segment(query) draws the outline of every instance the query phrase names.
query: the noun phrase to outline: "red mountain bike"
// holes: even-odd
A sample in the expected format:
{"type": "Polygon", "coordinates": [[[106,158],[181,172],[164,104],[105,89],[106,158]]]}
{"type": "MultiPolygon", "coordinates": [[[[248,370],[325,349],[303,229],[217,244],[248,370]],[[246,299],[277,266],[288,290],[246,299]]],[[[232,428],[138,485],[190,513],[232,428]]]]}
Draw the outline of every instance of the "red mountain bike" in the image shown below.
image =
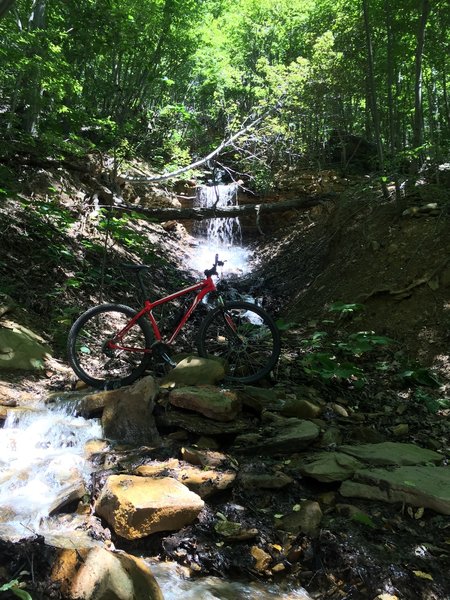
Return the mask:
{"type": "MultiPolygon", "coordinates": [[[[75,321],[68,335],[68,357],[70,365],[79,378],[95,388],[110,389],[130,384],[142,375],[150,366],[152,358],[156,356],[170,365],[175,366],[170,357],[168,351],[187,321],[207,294],[217,290],[212,277],[218,275],[217,267],[223,265],[216,254],[213,268],[203,271],[206,278],[191,286],[152,302],[148,299],[141,276],[143,271],[151,268],[144,265],[121,265],[135,272],[144,298],[144,307],[138,311],[122,304],[102,304],[89,309],[75,321]],[[155,308],[182,297],[195,294],[193,299],[177,318],[168,335],[163,337],[153,312],[155,308]]],[[[227,382],[253,383],[267,375],[275,367],[280,351],[280,337],[278,328],[270,315],[257,305],[242,301],[225,302],[219,294],[216,308],[207,313],[199,328],[197,346],[199,355],[208,358],[216,358],[224,362],[226,369],[227,382]]]]}

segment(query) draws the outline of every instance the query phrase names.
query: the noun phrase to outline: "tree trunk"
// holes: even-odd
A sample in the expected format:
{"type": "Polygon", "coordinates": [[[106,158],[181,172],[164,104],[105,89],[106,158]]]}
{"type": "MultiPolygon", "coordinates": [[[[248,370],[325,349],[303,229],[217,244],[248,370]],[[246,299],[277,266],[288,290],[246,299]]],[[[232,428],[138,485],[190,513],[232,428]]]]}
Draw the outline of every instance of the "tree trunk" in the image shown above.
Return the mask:
{"type": "Polygon", "coordinates": [[[422,0],[422,6],[417,35],[417,43],[415,55],[415,79],[414,98],[415,98],[414,107],[413,147],[417,150],[417,159],[415,163],[416,173],[423,160],[423,151],[420,149],[423,144],[423,118],[422,95],[422,72],[423,54],[425,42],[425,31],[428,18],[431,9],[430,0],[422,0]]]}
{"type": "MultiPolygon", "coordinates": [[[[374,69],[374,59],[372,42],[370,28],[370,23],[367,0],[362,0],[363,12],[367,54],[368,76],[368,91],[370,102],[374,133],[380,170],[384,176],[384,157],[381,137],[379,113],[377,103],[374,69]]],[[[381,182],[383,196],[389,200],[389,194],[384,177],[382,175],[381,182]]]]}
{"type": "Polygon", "coordinates": [[[181,208],[146,208],[139,206],[121,205],[113,207],[113,210],[122,211],[124,210],[143,215],[153,221],[158,222],[163,222],[173,220],[195,220],[199,221],[211,218],[226,218],[248,216],[254,214],[259,217],[263,214],[270,214],[294,210],[307,209],[333,199],[330,195],[325,194],[314,197],[302,198],[277,203],[267,204],[246,205],[223,207],[181,208]]]}
{"type": "MultiPolygon", "coordinates": [[[[23,119],[23,128],[25,132],[33,135],[37,135],[37,126],[41,109],[41,98],[42,94],[41,83],[41,74],[39,62],[35,61],[30,67],[27,77],[27,86],[24,99],[26,108],[23,119]]],[[[46,0],[34,0],[31,14],[29,20],[29,30],[33,31],[45,28],[45,16],[46,0]]],[[[31,48],[33,53],[39,53],[39,48],[31,48]]]]}

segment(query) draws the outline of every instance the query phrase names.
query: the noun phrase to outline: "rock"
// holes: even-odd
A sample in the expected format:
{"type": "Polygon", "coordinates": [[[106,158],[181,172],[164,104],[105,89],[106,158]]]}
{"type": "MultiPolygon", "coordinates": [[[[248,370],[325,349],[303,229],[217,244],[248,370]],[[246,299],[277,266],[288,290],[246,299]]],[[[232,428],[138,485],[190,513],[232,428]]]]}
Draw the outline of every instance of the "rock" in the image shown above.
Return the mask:
{"type": "Polygon", "coordinates": [[[192,492],[185,486],[174,479],[169,477],[154,479],[143,477],[120,475],[112,475],[107,480],[96,503],[95,508],[96,513],[108,522],[119,536],[132,540],[144,537],[159,531],[172,531],[180,529],[194,521],[205,504],[198,495],[192,492]]]}
{"type": "Polygon", "coordinates": [[[303,421],[295,418],[287,419],[281,418],[270,426],[265,428],[256,436],[252,434],[237,436],[233,449],[238,452],[245,453],[257,453],[262,452],[270,454],[290,454],[306,447],[319,436],[320,430],[318,426],[309,421],[303,421]]]}
{"type": "Polygon", "coordinates": [[[14,370],[18,369],[31,370],[42,370],[45,365],[45,360],[50,357],[50,348],[40,336],[25,327],[10,320],[2,320],[0,327],[0,368],[10,369],[14,370]]]}
{"type": "Polygon", "coordinates": [[[336,403],[332,403],[331,406],[336,415],[346,418],[349,416],[348,411],[342,406],[341,405],[336,403]]]}
{"type": "Polygon", "coordinates": [[[181,450],[181,456],[185,461],[195,465],[200,465],[204,467],[218,467],[232,461],[226,454],[217,451],[205,450],[200,448],[184,447],[181,450]]]}
{"type": "Polygon", "coordinates": [[[450,515],[450,469],[446,467],[422,466],[404,466],[393,470],[379,469],[364,469],[357,472],[353,481],[346,481],[341,484],[340,493],[345,497],[358,497],[379,500],[391,503],[400,502],[407,503],[415,506],[429,508],[445,515],[450,515]]]}
{"type": "Polygon", "coordinates": [[[272,559],[270,555],[263,550],[257,546],[253,546],[251,549],[251,556],[255,559],[255,563],[254,568],[258,571],[262,572],[267,570],[270,564],[272,559]]]}
{"type": "Polygon", "coordinates": [[[51,579],[60,586],[64,597],[73,600],[163,600],[163,595],[151,571],[143,560],[124,553],[113,553],[102,548],[62,550],[53,566],[51,579]]]}
{"type": "Polygon", "coordinates": [[[182,386],[211,385],[215,385],[225,377],[225,368],[223,364],[216,360],[208,359],[195,356],[189,356],[178,363],[176,367],[167,375],[161,380],[161,387],[182,386]]]}
{"type": "Polygon", "coordinates": [[[342,481],[351,478],[355,472],[363,467],[363,464],[355,458],[340,452],[320,452],[309,457],[299,464],[299,470],[302,474],[322,482],[342,481]]]}
{"type": "Polygon", "coordinates": [[[331,426],[324,432],[321,438],[320,443],[320,447],[336,446],[342,443],[342,433],[338,427],[331,426]]]}
{"type": "Polygon", "coordinates": [[[178,427],[190,432],[200,435],[229,435],[242,433],[250,428],[250,422],[241,418],[228,422],[220,422],[205,418],[193,413],[184,413],[174,410],[168,410],[154,417],[155,418],[157,426],[162,428],[167,427],[178,427]]]}
{"type": "Polygon", "coordinates": [[[293,478],[279,471],[263,473],[261,472],[244,472],[246,471],[240,473],[239,477],[239,481],[242,487],[246,489],[281,489],[294,482],[293,478]]]}
{"type": "Polygon", "coordinates": [[[102,424],[104,435],[107,439],[113,439],[117,441],[135,446],[158,444],[160,439],[153,416],[154,401],[158,392],[158,386],[152,377],[148,376],[127,387],[112,391],[113,395],[108,397],[102,416],[102,424]]]}
{"type": "Polygon", "coordinates": [[[206,498],[216,493],[224,490],[232,486],[236,478],[236,472],[231,470],[225,471],[220,471],[213,469],[206,469],[191,465],[182,463],[176,459],[169,459],[168,461],[139,466],[134,473],[146,477],[169,476],[183,484],[202,498],[206,498]]]}
{"type": "Polygon", "coordinates": [[[396,442],[381,442],[383,443],[368,444],[352,446],[348,445],[339,446],[339,451],[352,456],[362,461],[372,465],[416,465],[430,463],[440,463],[443,459],[442,455],[434,451],[422,448],[413,444],[396,442]]]}
{"type": "Polygon", "coordinates": [[[18,393],[10,384],[6,383],[0,383],[0,406],[9,406],[13,407],[17,406],[18,393]]]}
{"type": "Polygon", "coordinates": [[[309,400],[295,397],[293,398],[288,398],[285,403],[281,411],[281,414],[288,417],[296,417],[302,419],[311,419],[318,418],[322,411],[322,407],[309,400]]]}
{"type": "Polygon", "coordinates": [[[240,523],[233,522],[226,520],[222,520],[217,522],[214,528],[217,533],[223,537],[228,541],[245,541],[253,539],[257,536],[259,532],[256,528],[247,529],[243,528],[240,523]]]}
{"type": "Polygon", "coordinates": [[[318,534],[319,526],[323,516],[319,503],[315,501],[306,500],[299,504],[300,509],[292,512],[292,513],[281,518],[277,524],[277,528],[287,531],[296,535],[302,533],[315,538],[318,534]]]}
{"type": "Polygon", "coordinates": [[[268,389],[251,386],[244,386],[242,390],[239,393],[239,398],[244,406],[248,407],[260,414],[265,410],[280,410],[284,403],[278,399],[276,392],[272,389],[268,389]]]}
{"type": "Polygon", "coordinates": [[[173,405],[182,408],[198,412],[206,417],[218,421],[225,422],[234,420],[240,411],[240,402],[235,392],[228,390],[222,390],[212,386],[204,386],[200,387],[180,387],[173,390],[169,396],[169,402],[173,405]]]}
{"type": "Polygon", "coordinates": [[[409,432],[409,425],[406,423],[400,423],[392,428],[392,432],[395,437],[401,437],[407,435],[409,432]]]}

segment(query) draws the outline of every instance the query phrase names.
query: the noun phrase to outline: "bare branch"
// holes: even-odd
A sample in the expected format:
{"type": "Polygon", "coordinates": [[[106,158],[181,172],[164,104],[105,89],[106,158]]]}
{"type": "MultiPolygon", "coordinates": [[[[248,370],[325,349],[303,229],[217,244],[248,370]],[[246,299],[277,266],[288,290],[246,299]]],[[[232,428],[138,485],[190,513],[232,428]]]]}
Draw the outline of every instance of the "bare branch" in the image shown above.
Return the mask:
{"type": "Polygon", "coordinates": [[[278,107],[278,103],[276,106],[272,107],[259,116],[230,137],[222,142],[217,148],[206,156],[194,162],[187,166],[171,172],[155,177],[137,177],[129,175],[124,175],[123,178],[127,180],[142,183],[153,183],[176,177],[190,170],[195,169],[218,155],[223,149],[233,144],[233,142],[252,128],[256,126],[278,107]]]}

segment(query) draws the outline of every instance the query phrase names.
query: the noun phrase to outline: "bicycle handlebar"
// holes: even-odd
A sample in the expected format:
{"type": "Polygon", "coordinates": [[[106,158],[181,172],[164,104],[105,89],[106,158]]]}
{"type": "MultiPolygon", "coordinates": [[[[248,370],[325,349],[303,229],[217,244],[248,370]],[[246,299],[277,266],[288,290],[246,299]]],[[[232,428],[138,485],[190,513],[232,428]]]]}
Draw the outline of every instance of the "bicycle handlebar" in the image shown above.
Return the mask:
{"type": "Polygon", "coordinates": [[[220,261],[217,253],[215,256],[215,260],[212,268],[210,269],[205,270],[204,273],[206,277],[209,277],[213,275],[217,275],[217,266],[224,266],[224,261],[220,261]]]}

